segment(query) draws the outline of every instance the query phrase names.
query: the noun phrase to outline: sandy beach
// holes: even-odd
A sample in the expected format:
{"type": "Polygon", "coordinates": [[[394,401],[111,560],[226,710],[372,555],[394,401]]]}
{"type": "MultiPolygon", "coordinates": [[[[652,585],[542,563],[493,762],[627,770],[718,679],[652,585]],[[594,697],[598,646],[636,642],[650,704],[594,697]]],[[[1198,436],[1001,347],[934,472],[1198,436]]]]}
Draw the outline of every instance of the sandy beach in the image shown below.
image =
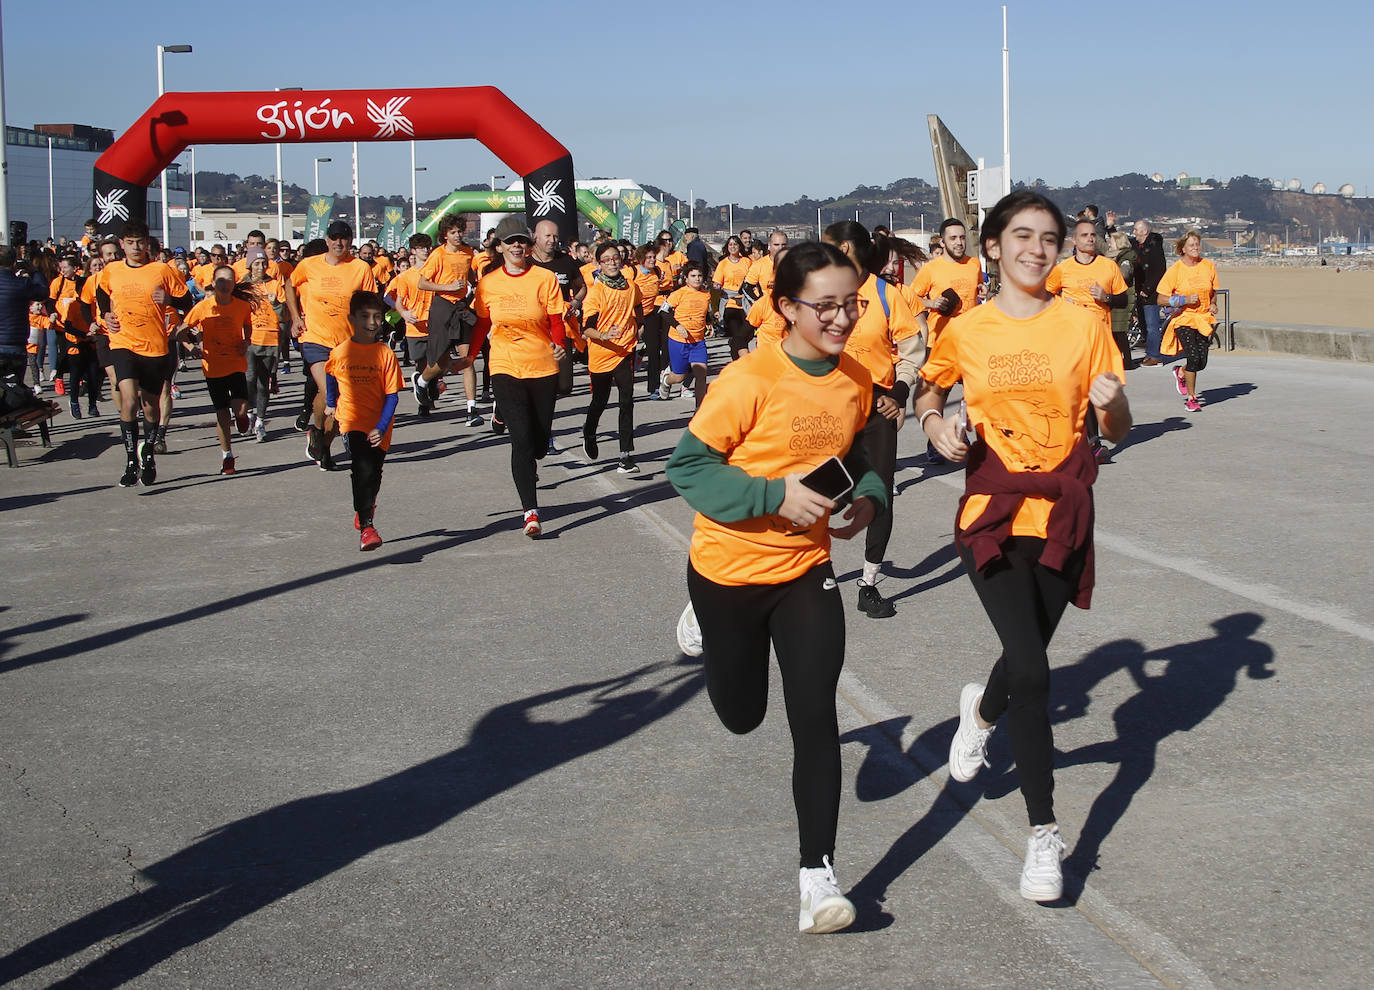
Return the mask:
{"type": "Polygon", "coordinates": [[[1338,274],[1334,266],[1322,268],[1234,267],[1218,264],[1220,285],[1231,290],[1232,320],[1374,329],[1374,270],[1343,270],[1338,274]]]}

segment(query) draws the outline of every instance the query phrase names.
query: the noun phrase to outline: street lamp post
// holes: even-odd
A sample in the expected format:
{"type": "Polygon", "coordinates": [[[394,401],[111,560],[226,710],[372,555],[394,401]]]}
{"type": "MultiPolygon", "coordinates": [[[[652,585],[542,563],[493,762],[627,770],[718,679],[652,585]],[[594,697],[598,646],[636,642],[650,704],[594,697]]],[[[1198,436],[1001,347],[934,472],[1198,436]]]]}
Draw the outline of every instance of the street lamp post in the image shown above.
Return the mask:
{"type": "Polygon", "coordinates": [[[319,164],[332,162],[332,157],[316,157],[314,160],[314,190],[313,195],[319,196],[319,164]]]}
{"type": "MultiPolygon", "coordinates": [[[[174,45],[170,46],[156,45],[158,92],[159,99],[163,96],[165,91],[164,62],[163,57],[165,53],[192,53],[192,45],[174,45]]],[[[162,244],[164,248],[168,246],[169,236],[168,192],[166,172],[165,168],[161,174],[161,200],[162,244]]]]}
{"type": "Polygon", "coordinates": [[[498,179],[504,180],[508,177],[504,175],[492,175],[490,178],[490,189],[494,192],[496,188],[496,183],[498,179]]]}
{"type": "Polygon", "coordinates": [[[190,207],[188,212],[189,220],[187,249],[191,249],[195,238],[196,208],[196,178],[194,145],[189,148],[190,158],[190,207]]]}
{"type": "Polygon", "coordinates": [[[361,242],[362,238],[359,185],[358,176],[358,144],[355,140],[352,145],[352,173],[354,204],[355,208],[354,217],[355,238],[361,242]]]}
{"type": "MultiPolygon", "coordinates": [[[[279,142],[275,144],[275,156],[277,204],[277,236],[279,240],[285,239],[284,228],[284,213],[282,167],[282,146],[279,142]]],[[[287,91],[301,91],[302,87],[276,87],[276,92],[287,91]]]]}
{"type": "Polygon", "coordinates": [[[418,167],[414,166],[412,157],[411,189],[412,211],[412,233],[415,233],[418,229],[417,200],[416,195],[416,173],[427,171],[427,167],[418,167]]]}

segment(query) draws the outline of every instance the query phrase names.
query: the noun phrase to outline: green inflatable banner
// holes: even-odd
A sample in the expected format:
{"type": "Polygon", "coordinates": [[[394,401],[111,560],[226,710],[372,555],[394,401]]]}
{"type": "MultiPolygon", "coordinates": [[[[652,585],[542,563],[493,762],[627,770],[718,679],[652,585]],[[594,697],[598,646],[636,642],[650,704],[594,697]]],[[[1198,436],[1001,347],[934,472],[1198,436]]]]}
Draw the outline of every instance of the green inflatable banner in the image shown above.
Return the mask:
{"type": "Polygon", "coordinates": [[[617,234],[620,239],[629,241],[634,244],[639,244],[643,223],[643,209],[644,195],[642,191],[633,189],[624,189],[620,194],[617,206],[617,234]]]}
{"type": "Polygon", "coordinates": [[[657,235],[665,230],[667,225],[667,212],[664,204],[645,200],[643,207],[643,224],[642,237],[634,243],[639,244],[653,240],[657,235]]]}
{"type": "Polygon", "coordinates": [[[305,241],[309,241],[324,238],[332,213],[334,198],[330,196],[312,196],[308,206],[305,231],[305,241]]]}
{"type": "MultiPolygon", "coordinates": [[[[407,239],[412,233],[419,232],[435,236],[440,218],[448,212],[469,213],[494,212],[521,213],[525,211],[525,196],[522,189],[490,191],[455,191],[448,196],[426,217],[421,220],[417,230],[406,229],[403,236],[407,239]]],[[[575,192],[578,211],[597,227],[607,231],[615,231],[615,215],[589,190],[579,189],[575,192]]]]}

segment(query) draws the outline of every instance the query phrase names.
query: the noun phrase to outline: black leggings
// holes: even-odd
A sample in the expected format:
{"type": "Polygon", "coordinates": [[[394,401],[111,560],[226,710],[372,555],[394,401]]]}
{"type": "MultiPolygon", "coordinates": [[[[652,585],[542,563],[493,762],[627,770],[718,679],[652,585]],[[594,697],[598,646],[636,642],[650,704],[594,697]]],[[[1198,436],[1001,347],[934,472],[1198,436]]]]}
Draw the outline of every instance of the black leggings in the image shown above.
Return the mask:
{"type": "Polygon", "coordinates": [[[353,503],[362,526],[372,525],[373,513],[380,488],[385,451],[370,444],[367,433],[351,430],[348,434],[353,503]]]}
{"type": "Polygon", "coordinates": [[[798,821],[801,868],[821,867],[823,857],[833,857],[840,799],[841,771],[835,696],[844,658],[845,634],[843,608],[831,564],[826,562],[793,581],[777,585],[723,586],[702,577],[689,563],[688,590],[702,635],[706,684],[713,707],[726,729],[745,735],[763,722],[768,696],[769,645],[771,640],[781,672],[787,716],[794,747],[792,787],[798,821]]]}
{"type": "Polygon", "coordinates": [[[648,391],[652,393],[658,389],[662,372],[668,365],[668,340],[664,314],[656,309],[643,318],[643,339],[646,349],[646,383],[648,391]]]}
{"type": "Polygon", "coordinates": [[[883,481],[887,496],[887,507],[878,509],[866,530],[865,547],[865,562],[878,565],[884,561],[893,526],[893,496],[898,434],[896,423],[875,410],[878,397],[889,395],[885,389],[874,388],[875,407],[858,437],[863,444],[871,466],[883,481]]]}
{"type": "Polygon", "coordinates": [[[1175,334],[1183,348],[1186,356],[1186,362],[1185,371],[1195,373],[1202,371],[1207,367],[1210,344],[1210,337],[1204,335],[1195,328],[1188,326],[1180,326],[1175,328],[1175,334]]]}
{"type": "Polygon", "coordinates": [[[507,427],[511,441],[511,470],[523,510],[537,509],[536,462],[546,456],[551,435],[559,374],[538,378],[518,378],[508,374],[493,374],[492,387],[497,414],[507,427]]]}
{"type": "Polygon", "coordinates": [[[99,398],[104,379],[103,369],[99,365],[93,345],[78,345],[76,354],[68,355],[67,364],[69,377],[68,394],[73,403],[79,399],[79,384],[84,381],[87,385],[89,405],[94,405],[99,398]]]}
{"type": "Polygon", "coordinates": [[[1047,647],[1069,601],[1074,597],[1086,556],[1081,550],[1070,556],[1065,572],[1053,571],[1038,563],[1046,542],[1040,538],[1011,536],[1002,547],[1005,556],[981,572],[976,569],[969,551],[959,552],[972,584],[1000,640],[1003,651],[989,675],[979,709],[980,717],[993,724],[1006,712],[1012,755],[1020,774],[1020,784],[1031,826],[1054,822],[1053,793],[1053,741],[1048,709],[1050,674],[1047,647]]]}
{"type": "Polygon", "coordinates": [[[724,327],[729,336],[729,345],[732,357],[737,358],[742,354],[748,351],[748,346],[754,335],[754,327],[746,321],[744,309],[728,307],[724,311],[724,327]]]}
{"type": "Polygon", "coordinates": [[[608,403],[610,393],[613,383],[617,390],[619,440],[621,453],[633,452],[633,402],[634,356],[630,354],[623,358],[610,372],[590,372],[591,394],[584,430],[585,437],[594,439],[601,415],[608,403]]]}

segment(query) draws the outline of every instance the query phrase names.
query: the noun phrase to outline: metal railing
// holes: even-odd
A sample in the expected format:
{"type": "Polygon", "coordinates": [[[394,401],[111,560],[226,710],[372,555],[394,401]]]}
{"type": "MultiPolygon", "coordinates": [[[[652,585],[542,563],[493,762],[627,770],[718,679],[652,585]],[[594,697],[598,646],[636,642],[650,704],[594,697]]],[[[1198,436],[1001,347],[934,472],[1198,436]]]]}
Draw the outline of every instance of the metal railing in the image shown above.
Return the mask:
{"type": "Polygon", "coordinates": [[[1224,315],[1221,315],[1218,324],[1222,334],[1222,340],[1220,345],[1224,352],[1228,352],[1234,349],[1234,337],[1231,322],[1231,311],[1229,295],[1230,290],[1226,288],[1220,288],[1216,290],[1215,295],[1224,306],[1224,315]]]}

